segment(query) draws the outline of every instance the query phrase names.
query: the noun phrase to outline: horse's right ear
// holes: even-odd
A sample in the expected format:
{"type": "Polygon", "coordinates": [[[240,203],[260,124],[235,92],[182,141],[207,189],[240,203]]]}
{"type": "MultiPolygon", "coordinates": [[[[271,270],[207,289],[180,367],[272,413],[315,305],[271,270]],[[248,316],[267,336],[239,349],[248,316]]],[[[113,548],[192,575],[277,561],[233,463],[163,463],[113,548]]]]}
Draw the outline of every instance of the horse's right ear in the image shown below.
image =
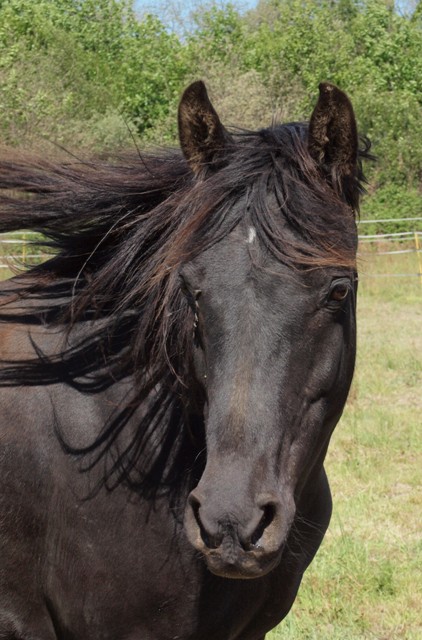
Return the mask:
{"type": "Polygon", "coordinates": [[[358,205],[359,191],[357,179],[358,167],[358,137],[356,121],[352,105],[347,95],[335,86],[329,83],[320,83],[319,88],[319,98],[312,115],[309,126],[308,139],[308,147],[310,154],[314,159],[325,177],[336,191],[355,209],[358,205]]]}
{"type": "Polygon", "coordinates": [[[179,137],[182,150],[195,176],[204,175],[209,168],[217,168],[224,156],[226,146],[232,139],[223,126],[208,96],[205,85],[201,80],[193,83],[184,91],[179,105],[178,116],[179,137]]]}

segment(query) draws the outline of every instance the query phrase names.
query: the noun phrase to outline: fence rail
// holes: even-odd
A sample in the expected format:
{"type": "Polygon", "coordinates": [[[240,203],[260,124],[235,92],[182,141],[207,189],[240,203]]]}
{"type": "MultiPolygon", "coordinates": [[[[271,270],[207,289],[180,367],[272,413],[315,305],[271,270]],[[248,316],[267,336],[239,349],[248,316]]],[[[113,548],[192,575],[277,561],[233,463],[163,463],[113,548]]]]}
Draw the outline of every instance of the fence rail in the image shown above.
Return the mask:
{"type": "Polygon", "coordinates": [[[371,224],[388,223],[411,222],[418,221],[422,221],[422,217],[409,217],[405,218],[399,218],[401,219],[395,218],[384,219],[370,220],[359,220],[358,224],[360,225],[365,224],[371,224]]]}
{"type": "MultiPolygon", "coordinates": [[[[404,231],[374,234],[358,234],[360,250],[359,253],[362,256],[369,255],[375,258],[386,256],[395,256],[407,254],[414,254],[416,257],[416,267],[417,271],[412,273],[366,273],[365,278],[419,278],[422,286],[422,231],[418,229],[413,229],[408,231],[404,231]],[[392,250],[391,245],[396,243],[405,247],[392,250]],[[373,250],[369,251],[365,248],[372,246],[373,250]]],[[[383,223],[390,223],[397,224],[406,223],[412,227],[422,222],[422,217],[416,216],[415,217],[399,218],[388,218],[376,220],[363,220],[359,221],[358,226],[368,224],[376,225],[383,223]]]]}
{"type": "MultiPolygon", "coordinates": [[[[375,278],[390,277],[419,277],[422,285],[422,230],[410,230],[397,232],[374,234],[359,233],[358,237],[361,249],[358,253],[362,256],[370,254],[371,257],[405,254],[415,254],[417,258],[417,272],[411,273],[366,273],[365,277],[375,278]],[[405,243],[406,247],[398,249],[392,249],[388,246],[392,243],[405,243]],[[369,245],[375,249],[369,252],[364,248],[369,245]]],[[[25,262],[29,260],[42,260],[48,254],[38,253],[27,253],[26,248],[31,247],[30,240],[37,236],[33,232],[18,232],[0,233],[0,269],[8,269],[13,264],[25,262]],[[17,252],[7,250],[9,245],[14,245],[17,252]]],[[[369,224],[375,225],[383,223],[390,223],[394,224],[409,223],[413,226],[415,223],[422,222],[422,217],[409,217],[405,218],[388,218],[376,220],[362,220],[358,221],[358,227],[369,224]]]]}

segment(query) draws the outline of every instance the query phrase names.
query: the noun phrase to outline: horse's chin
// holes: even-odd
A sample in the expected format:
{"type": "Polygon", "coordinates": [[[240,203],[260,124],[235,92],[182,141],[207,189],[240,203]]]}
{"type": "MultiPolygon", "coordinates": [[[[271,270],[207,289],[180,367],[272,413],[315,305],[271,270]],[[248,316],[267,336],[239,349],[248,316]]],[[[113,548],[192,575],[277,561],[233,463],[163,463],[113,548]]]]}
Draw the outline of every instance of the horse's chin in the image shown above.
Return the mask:
{"type": "Polygon", "coordinates": [[[205,554],[205,561],[208,568],[213,574],[223,578],[236,579],[255,579],[263,577],[273,570],[279,564],[282,554],[282,548],[278,552],[269,554],[258,551],[249,551],[239,550],[234,557],[227,557],[218,550],[208,550],[205,554]]]}

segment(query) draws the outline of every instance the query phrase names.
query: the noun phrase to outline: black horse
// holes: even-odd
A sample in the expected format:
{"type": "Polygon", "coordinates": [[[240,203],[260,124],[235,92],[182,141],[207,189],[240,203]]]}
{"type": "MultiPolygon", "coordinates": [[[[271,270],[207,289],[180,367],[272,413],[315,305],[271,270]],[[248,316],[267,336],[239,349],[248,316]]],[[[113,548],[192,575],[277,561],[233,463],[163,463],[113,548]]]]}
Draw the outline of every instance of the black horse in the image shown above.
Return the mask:
{"type": "Polygon", "coordinates": [[[344,408],[355,361],[356,235],[355,215],[362,186],[360,160],[369,149],[359,150],[355,119],[348,97],[333,85],[323,84],[309,124],[293,123],[252,132],[229,133],[221,124],[201,81],[186,89],[179,107],[179,130],[182,152],[121,156],[113,162],[71,160],[60,163],[8,152],[0,162],[0,231],[27,229],[41,233],[52,254],[46,262],[2,284],[0,304],[0,638],[15,640],[260,640],[287,614],[295,598],[303,573],[318,549],[331,517],[331,498],[323,463],[331,434],[344,408]]]}

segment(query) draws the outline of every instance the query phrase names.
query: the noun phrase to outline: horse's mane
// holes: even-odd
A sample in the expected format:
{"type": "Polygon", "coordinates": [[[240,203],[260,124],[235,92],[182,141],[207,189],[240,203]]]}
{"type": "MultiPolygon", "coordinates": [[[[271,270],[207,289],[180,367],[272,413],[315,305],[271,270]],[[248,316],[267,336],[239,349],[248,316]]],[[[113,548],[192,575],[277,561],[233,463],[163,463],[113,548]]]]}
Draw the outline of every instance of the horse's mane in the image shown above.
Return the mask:
{"type": "MultiPolygon", "coordinates": [[[[60,353],[48,357],[38,349],[35,359],[4,363],[0,373],[0,385],[39,385],[65,381],[87,393],[95,393],[128,376],[134,377],[133,393],[115,420],[105,425],[93,445],[82,450],[67,450],[93,455],[88,466],[95,464],[114,443],[141,403],[147,402],[148,411],[140,421],[132,440],[109,468],[106,479],[112,483],[124,479],[144,491],[161,483],[170,485],[197,453],[199,444],[192,441],[189,434],[192,419],[200,422],[201,408],[192,403],[190,366],[193,318],[191,309],[179,286],[180,266],[227,235],[246,214],[256,230],[258,238],[276,258],[298,269],[354,265],[356,246],[355,215],[364,179],[361,170],[346,194],[337,193],[309,155],[306,147],[307,125],[294,123],[254,132],[237,132],[225,166],[201,180],[196,180],[180,151],[123,155],[113,161],[82,161],[75,158],[56,163],[41,158],[7,151],[0,160],[0,232],[29,230],[43,234],[42,244],[54,252],[52,257],[41,265],[30,267],[25,275],[12,280],[3,296],[6,303],[14,295],[29,302],[14,320],[60,324],[66,327],[67,340],[60,353]],[[141,464],[144,439],[150,439],[160,433],[155,455],[141,464]],[[294,231],[287,242],[281,221],[294,231]],[[179,456],[186,456],[182,466],[179,456]]],[[[9,311],[0,316],[0,320],[11,322],[9,311]]],[[[360,153],[360,158],[369,156],[368,145],[360,153]]]]}

